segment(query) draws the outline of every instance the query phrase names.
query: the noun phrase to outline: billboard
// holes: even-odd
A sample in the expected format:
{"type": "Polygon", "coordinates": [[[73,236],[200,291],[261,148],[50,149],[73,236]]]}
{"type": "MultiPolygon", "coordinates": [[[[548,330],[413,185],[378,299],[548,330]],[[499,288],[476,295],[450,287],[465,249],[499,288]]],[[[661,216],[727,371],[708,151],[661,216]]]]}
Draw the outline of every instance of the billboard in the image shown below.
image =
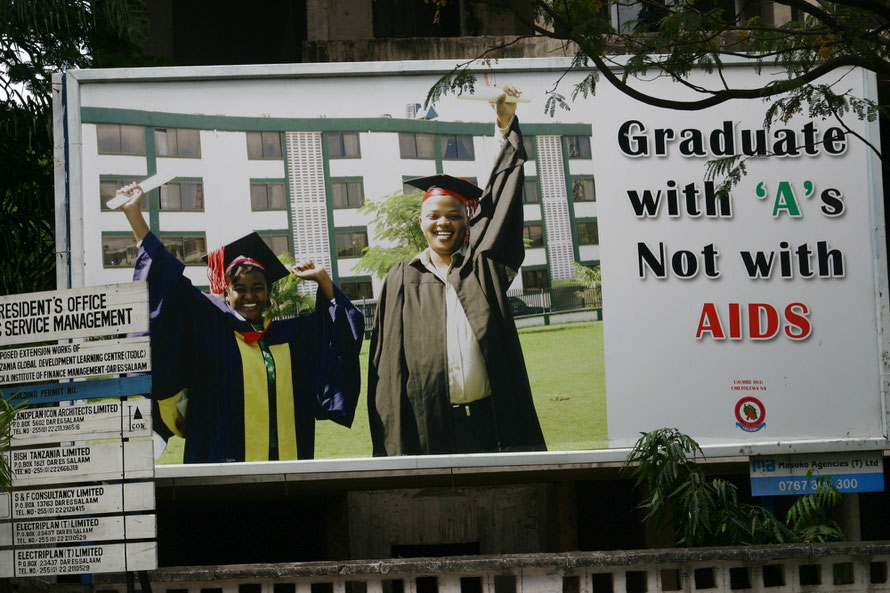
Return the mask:
{"type": "MultiPolygon", "coordinates": [[[[546,447],[506,447],[499,453],[374,457],[371,435],[375,422],[397,422],[367,408],[368,341],[361,352],[362,393],[351,429],[324,420],[315,424],[314,460],[294,461],[287,471],[327,472],[357,469],[554,464],[620,460],[642,431],[672,425],[696,438],[710,456],[886,447],[886,266],[881,182],[875,158],[856,135],[877,144],[877,124],[853,119],[843,123],[800,117],[765,130],[762,102],[730,102],[703,112],[685,113],[642,106],[603,83],[594,95],[549,113],[548,92],[570,62],[558,59],[500,60],[477,85],[509,83],[523,90],[518,115],[527,153],[523,200],[525,258],[510,287],[510,306],[520,325],[539,324],[519,331],[534,407],[546,447]],[[602,302],[565,314],[554,308],[550,289],[574,277],[573,262],[601,266],[602,302]],[[734,154],[745,156],[748,173],[726,196],[704,175],[707,160],[734,154]]],[[[429,109],[422,106],[429,88],[453,65],[447,62],[377,63],[74,71],[56,79],[65,99],[57,105],[56,124],[67,182],[57,188],[59,243],[70,247],[68,265],[59,270],[63,285],[85,286],[130,280],[138,249],[124,215],[106,207],[116,188],[160,172],[174,180],[149,194],[143,213],[152,231],[185,265],[183,274],[197,287],[208,286],[200,255],[255,230],[276,250],[321,263],[370,317],[383,292],[383,280],[356,267],[363,246],[380,244],[372,217],[357,207],[401,191],[405,179],[445,173],[485,185],[499,151],[490,107],[449,94],[429,109]]],[[[875,97],[873,77],[855,69],[832,81],[857,96],[875,97]]],[[[168,467],[170,475],[266,471],[240,465],[168,467]]],[[[166,408],[181,428],[195,409],[191,397],[166,408]]],[[[643,81],[653,93],[682,98],[684,90],[663,80],[643,81]]],[[[159,463],[176,465],[183,460],[181,437],[174,436],[159,463]]],[[[756,74],[739,65],[726,74],[742,82],[756,74]]],[[[571,73],[561,83],[566,90],[582,76],[571,73]]]]}

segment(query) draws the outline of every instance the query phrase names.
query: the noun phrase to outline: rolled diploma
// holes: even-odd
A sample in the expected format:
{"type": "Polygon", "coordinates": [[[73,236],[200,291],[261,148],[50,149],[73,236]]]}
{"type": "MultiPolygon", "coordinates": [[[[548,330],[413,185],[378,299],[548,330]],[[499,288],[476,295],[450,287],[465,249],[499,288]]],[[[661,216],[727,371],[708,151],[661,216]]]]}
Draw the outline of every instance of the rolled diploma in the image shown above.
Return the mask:
{"type": "MultiPolygon", "coordinates": [[[[167,172],[165,173],[157,173],[147,178],[138,184],[145,194],[172,180],[176,175],[172,173],[167,172]]],[[[134,197],[124,194],[119,194],[107,202],[108,209],[116,209],[134,197]]]]}

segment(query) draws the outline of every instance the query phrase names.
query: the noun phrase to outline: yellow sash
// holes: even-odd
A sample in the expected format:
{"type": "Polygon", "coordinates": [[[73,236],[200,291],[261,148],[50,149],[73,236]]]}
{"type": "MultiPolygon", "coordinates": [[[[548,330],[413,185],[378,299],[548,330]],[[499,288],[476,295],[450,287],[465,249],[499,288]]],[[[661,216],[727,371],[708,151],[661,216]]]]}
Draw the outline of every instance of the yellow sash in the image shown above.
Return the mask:
{"type": "MultiPolygon", "coordinates": [[[[242,358],[244,403],[245,461],[268,461],[269,443],[269,398],[267,373],[259,343],[246,344],[241,334],[236,332],[237,343],[242,358]]],[[[297,448],[294,412],[294,399],[290,352],[288,344],[268,346],[275,362],[276,378],[276,404],[279,459],[297,459],[297,448]]]]}

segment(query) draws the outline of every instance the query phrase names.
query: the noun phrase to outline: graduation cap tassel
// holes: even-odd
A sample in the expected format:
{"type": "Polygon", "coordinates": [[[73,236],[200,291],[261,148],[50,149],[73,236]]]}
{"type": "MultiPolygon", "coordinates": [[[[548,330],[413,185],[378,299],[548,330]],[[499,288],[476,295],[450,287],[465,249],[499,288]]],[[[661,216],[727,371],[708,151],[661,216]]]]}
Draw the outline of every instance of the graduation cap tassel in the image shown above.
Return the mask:
{"type": "Polygon", "coordinates": [[[207,254],[207,274],[210,286],[210,289],[213,294],[222,294],[225,290],[225,262],[224,254],[225,248],[224,246],[212,251],[207,254]]]}

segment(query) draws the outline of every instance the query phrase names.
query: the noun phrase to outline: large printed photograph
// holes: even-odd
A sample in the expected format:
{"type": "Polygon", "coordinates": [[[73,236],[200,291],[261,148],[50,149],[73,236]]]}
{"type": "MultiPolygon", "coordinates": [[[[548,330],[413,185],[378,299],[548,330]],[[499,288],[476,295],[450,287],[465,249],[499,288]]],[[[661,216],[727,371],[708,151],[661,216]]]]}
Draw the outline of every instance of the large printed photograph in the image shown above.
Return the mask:
{"type": "MultiPolygon", "coordinates": [[[[880,447],[885,438],[886,263],[880,176],[875,165],[876,125],[864,120],[799,116],[767,128],[762,102],[730,102],[695,113],[639,105],[606,84],[559,105],[552,92],[568,61],[507,60],[480,68],[473,88],[426,103],[427,93],[452,65],[440,62],[324,67],[317,65],[79,72],[68,92],[66,142],[75,155],[64,206],[72,223],[71,285],[95,286],[138,279],[149,282],[155,429],[166,441],[158,464],[444,455],[455,465],[491,464],[502,453],[522,453],[524,462],[616,460],[644,431],[673,426],[697,439],[709,456],[786,452],[788,447],[880,447]],[[744,163],[746,173],[727,186],[712,164],[728,157],[744,163]]],[[[874,78],[853,69],[824,82],[855,96],[873,96],[874,78]]],[[[772,74],[738,66],[725,72],[736,83],[772,74]]],[[[654,79],[666,96],[681,100],[692,91],[654,79]]],[[[558,90],[568,97],[582,73],[562,77],[558,90]]],[[[715,81],[700,72],[703,87],[715,81]]]]}
{"type": "Polygon", "coordinates": [[[591,145],[592,127],[581,112],[545,113],[547,74],[485,75],[474,95],[444,97],[433,105],[423,105],[435,75],[167,81],[81,85],[83,169],[84,283],[90,285],[135,278],[149,283],[156,430],[167,442],[159,464],[595,449],[607,446],[596,193],[591,145]]]}

